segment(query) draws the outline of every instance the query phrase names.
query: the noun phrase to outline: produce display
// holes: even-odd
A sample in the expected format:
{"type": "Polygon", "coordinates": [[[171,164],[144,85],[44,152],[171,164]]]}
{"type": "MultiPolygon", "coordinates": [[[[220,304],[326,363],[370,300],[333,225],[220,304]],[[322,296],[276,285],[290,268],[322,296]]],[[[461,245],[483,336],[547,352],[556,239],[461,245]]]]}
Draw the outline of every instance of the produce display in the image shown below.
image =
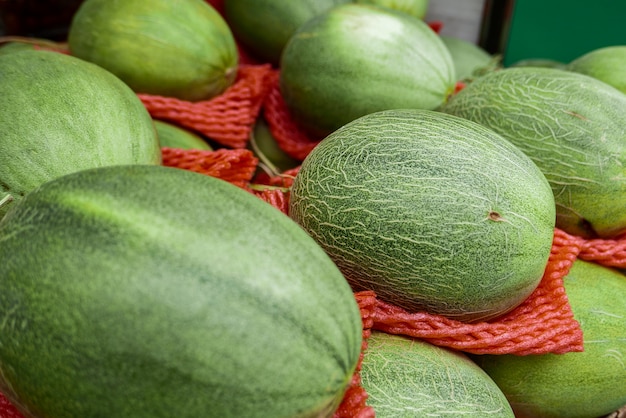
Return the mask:
{"type": "Polygon", "coordinates": [[[626,211],[626,95],[623,90],[624,44],[591,50],[568,63],[532,58],[508,66],[473,43],[439,33],[449,23],[425,21],[429,2],[421,0],[84,0],[70,22],[66,42],[15,36],[0,38],[0,294],[0,418],[191,417],[310,417],[355,418],[394,417],[620,418],[626,414],[626,211]]]}

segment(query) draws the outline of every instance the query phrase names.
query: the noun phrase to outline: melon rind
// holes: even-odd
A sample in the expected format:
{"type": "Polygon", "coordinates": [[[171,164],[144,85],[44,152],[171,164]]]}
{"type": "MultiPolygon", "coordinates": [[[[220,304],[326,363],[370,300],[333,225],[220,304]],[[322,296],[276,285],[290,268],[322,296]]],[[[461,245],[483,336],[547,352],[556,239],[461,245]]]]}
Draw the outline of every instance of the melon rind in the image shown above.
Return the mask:
{"type": "Polygon", "coordinates": [[[51,181],[30,194],[0,222],[0,316],[2,320],[2,343],[0,347],[0,389],[24,411],[38,417],[194,418],[205,417],[331,416],[350,381],[360,355],[362,324],[357,302],[341,273],[315,242],[284,214],[248,192],[219,179],[172,167],[137,165],[86,170],[51,181]]]}
{"type": "Polygon", "coordinates": [[[338,6],[308,21],[297,30],[286,45],[281,58],[280,91],[291,114],[302,127],[313,135],[322,137],[354,119],[376,111],[401,108],[434,109],[443,104],[454,89],[456,80],[452,59],[448,50],[436,33],[423,21],[402,12],[378,6],[359,4],[347,4],[338,6]]]}
{"type": "Polygon", "coordinates": [[[373,408],[378,418],[405,417],[423,417],[514,418],[514,414],[505,396],[493,380],[479,367],[463,353],[443,347],[439,347],[423,340],[373,331],[368,340],[367,349],[364,354],[361,371],[362,385],[368,395],[367,404],[373,408]]]}
{"type": "Polygon", "coordinates": [[[128,164],[161,164],[161,151],[151,117],[145,107],[133,91],[115,76],[100,67],[77,58],[56,52],[37,50],[26,50],[0,56],[0,165],[0,200],[7,195],[12,195],[13,202],[0,206],[0,218],[26,194],[38,186],[57,177],[79,170],[109,165],[128,164]]]}
{"type": "Polygon", "coordinates": [[[557,226],[569,233],[589,238],[608,238],[618,236],[626,230],[626,95],[613,87],[589,76],[559,69],[531,67],[516,67],[490,73],[477,79],[451,98],[441,110],[445,112],[482,124],[506,138],[530,157],[544,173],[552,187],[557,207],[557,226]]]}
{"type": "Polygon", "coordinates": [[[373,289],[381,298],[411,311],[426,311],[465,321],[487,320],[511,310],[529,296],[541,279],[551,248],[555,216],[554,199],[546,179],[533,162],[518,149],[497,134],[475,123],[439,112],[413,109],[381,111],[362,117],[332,133],[317,145],[304,161],[292,185],[289,213],[329,254],[355,289],[373,289]]]}
{"type": "Polygon", "coordinates": [[[508,355],[471,356],[492,378],[505,394],[518,418],[592,418],[606,416],[626,404],[626,334],[626,277],[614,270],[591,262],[576,259],[564,280],[564,284],[575,319],[579,322],[583,332],[583,352],[524,356],[508,355]]]}

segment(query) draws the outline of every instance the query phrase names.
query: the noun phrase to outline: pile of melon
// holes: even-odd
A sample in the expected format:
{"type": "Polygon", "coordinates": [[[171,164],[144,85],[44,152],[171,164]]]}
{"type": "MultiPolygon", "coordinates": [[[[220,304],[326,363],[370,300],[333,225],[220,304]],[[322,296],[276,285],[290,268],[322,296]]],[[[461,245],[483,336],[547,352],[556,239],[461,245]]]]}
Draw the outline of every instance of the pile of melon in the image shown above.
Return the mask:
{"type": "Polygon", "coordinates": [[[85,0],[72,19],[66,44],[37,39],[0,38],[0,418],[427,417],[596,418],[619,413],[626,400],[626,44],[602,47],[561,65],[549,67],[528,61],[504,68],[498,58],[465,40],[440,35],[425,19],[428,0],[352,0],[85,0]],[[356,295],[364,292],[404,312],[475,327],[499,323],[535,295],[552,257],[555,230],[614,255],[600,263],[569,257],[561,287],[582,333],[581,350],[524,354],[455,349],[399,331],[371,329],[356,295]],[[245,145],[229,146],[192,126],[216,125],[235,131],[224,119],[245,118],[245,145]],[[247,99],[252,87],[241,88],[242,69],[263,69],[258,103],[247,99]],[[248,153],[253,164],[244,174],[233,160],[220,159],[232,151],[248,153]],[[163,157],[174,154],[182,159],[210,158],[177,166],[163,157]],[[161,103],[161,118],[145,105],[147,96],[161,103]],[[214,109],[213,118],[190,113],[192,106],[214,109]],[[238,181],[210,173],[233,172],[238,181]],[[282,106],[281,120],[270,104],[282,106]]]}

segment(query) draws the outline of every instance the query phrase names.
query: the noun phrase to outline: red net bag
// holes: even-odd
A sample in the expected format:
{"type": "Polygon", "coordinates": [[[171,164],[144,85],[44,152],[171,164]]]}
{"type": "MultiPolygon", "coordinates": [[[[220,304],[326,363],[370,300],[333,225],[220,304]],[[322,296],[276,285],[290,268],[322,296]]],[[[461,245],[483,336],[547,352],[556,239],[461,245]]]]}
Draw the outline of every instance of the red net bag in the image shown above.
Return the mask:
{"type": "Polygon", "coordinates": [[[174,148],[162,147],[162,165],[179,168],[203,174],[222,179],[241,187],[246,187],[254,175],[259,161],[249,149],[219,149],[214,151],[202,150],[186,150],[174,148]]]}
{"type": "Polygon", "coordinates": [[[271,73],[271,67],[268,63],[261,65],[239,65],[236,82],[219,96],[205,101],[191,102],[169,97],[145,94],[137,94],[153,118],[172,122],[183,127],[191,129],[210,138],[221,145],[231,148],[244,148],[249,140],[249,136],[269,87],[267,78],[271,73]]]}

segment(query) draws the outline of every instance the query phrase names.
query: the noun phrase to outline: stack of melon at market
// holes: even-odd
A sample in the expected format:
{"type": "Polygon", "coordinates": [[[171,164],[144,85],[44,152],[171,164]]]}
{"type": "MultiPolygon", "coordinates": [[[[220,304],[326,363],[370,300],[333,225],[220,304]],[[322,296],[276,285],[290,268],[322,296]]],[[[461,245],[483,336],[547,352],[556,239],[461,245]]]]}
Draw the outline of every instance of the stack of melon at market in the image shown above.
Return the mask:
{"type": "MultiPolygon", "coordinates": [[[[440,35],[426,20],[427,0],[223,0],[86,0],[74,15],[66,45],[13,38],[0,53],[0,418],[183,417],[331,417],[466,416],[595,418],[615,414],[626,401],[626,45],[599,48],[557,68],[523,63],[505,68],[498,59],[470,42],[440,35]],[[398,319],[420,316],[475,330],[501,325],[516,311],[546,308],[537,291],[557,262],[566,275],[556,278],[582,337],[578,348],[529,353],[492,351],[486,336],[484,351],[450,347],[432,340],[373,326],[361,294],[401,313],[398,319]],[[266,69],[259,106],[246,103],[252,115],[243,147],[230,147],[204,132],[188,129],[199,116],[174,108],[166,121],[152,115],[141,99],[150,96],[196,105],[221,103],[241,81],[241,68],[266,69]],[[235,151],[248,152],[255,166],[237,182],[166,164],[163,155],[175,151],[179,155],[206,156],[235,151]],[[556,235],[606,254],[593,262],[576,256],[554,260],[556,235]],[[285,140],[308,142],[306,156],[285,146],[285,140]],[[259,198],[261,192],[279,198],[283,207],[259,198]]],[[[213,116],[214,124],[234,115],[227,109],[213,116]]],[[[236,172],[236,163],[214,160],[221,167],[236,172]]]]}

